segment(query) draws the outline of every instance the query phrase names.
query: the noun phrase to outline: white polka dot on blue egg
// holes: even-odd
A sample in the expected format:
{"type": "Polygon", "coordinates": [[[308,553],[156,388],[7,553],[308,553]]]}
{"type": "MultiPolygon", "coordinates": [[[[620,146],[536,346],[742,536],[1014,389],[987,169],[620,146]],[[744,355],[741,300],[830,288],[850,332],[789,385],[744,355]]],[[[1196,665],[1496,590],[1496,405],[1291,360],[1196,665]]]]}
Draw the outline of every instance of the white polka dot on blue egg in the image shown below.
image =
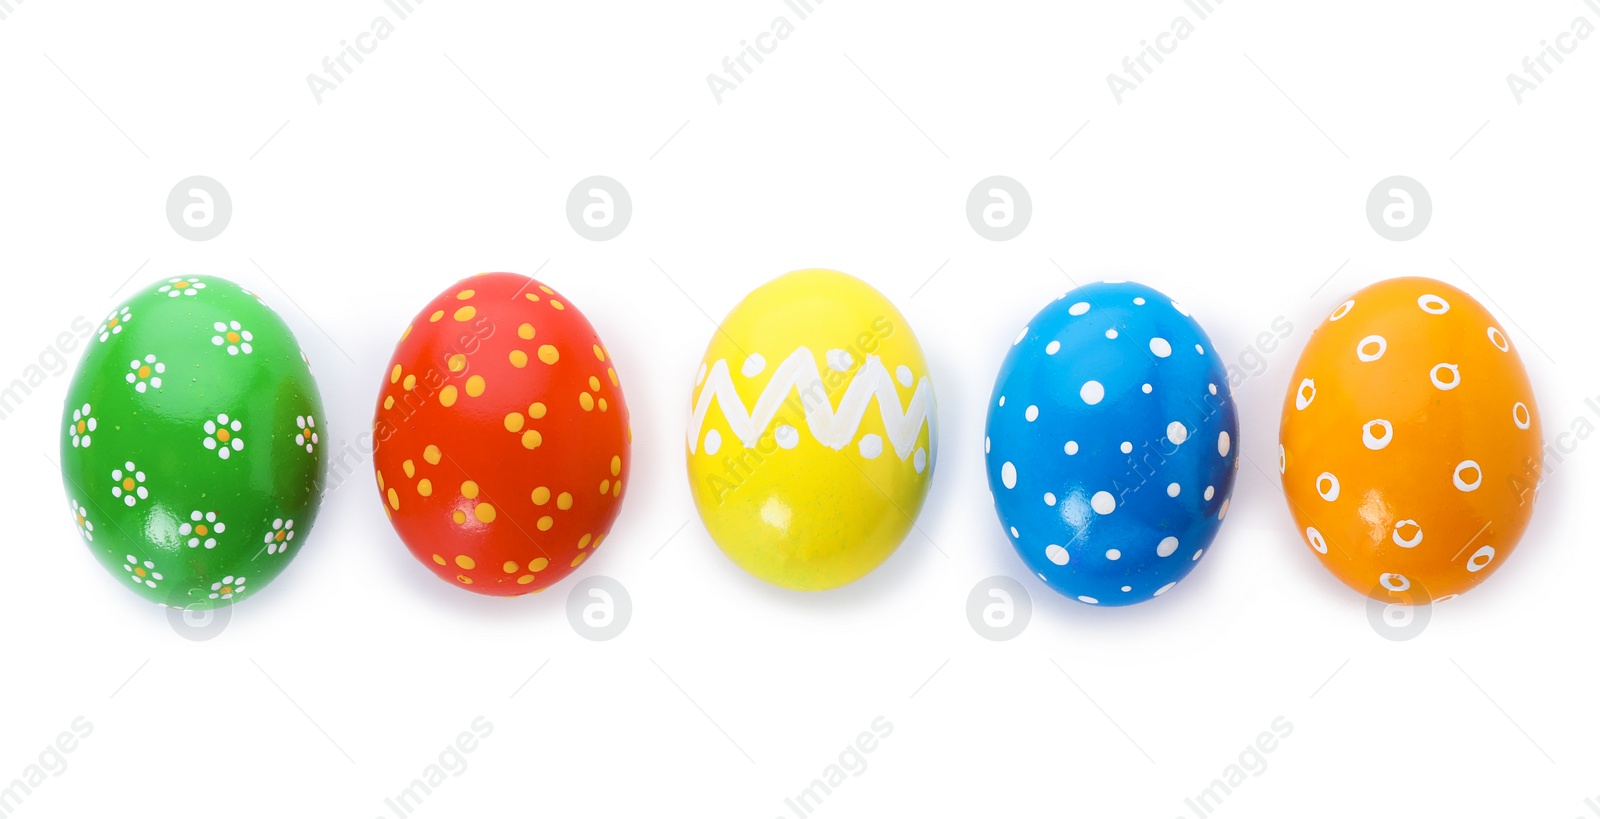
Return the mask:
{"type": "Polygon", "coordinates": [[[989,483],[1002,529],[1030,571],[1062,595],[1094,606],[1129,605],[1164,595],[1195,568],[1209,550],[1227,512],[1238,462],[1238,420],[1226,371],[1203,329],[1181,305],[1156,290],[1134,283],[1092,283],[1053,301],[1029,321],[1011,348],[998,375],[988,409],[985,454],[989,483]]]}

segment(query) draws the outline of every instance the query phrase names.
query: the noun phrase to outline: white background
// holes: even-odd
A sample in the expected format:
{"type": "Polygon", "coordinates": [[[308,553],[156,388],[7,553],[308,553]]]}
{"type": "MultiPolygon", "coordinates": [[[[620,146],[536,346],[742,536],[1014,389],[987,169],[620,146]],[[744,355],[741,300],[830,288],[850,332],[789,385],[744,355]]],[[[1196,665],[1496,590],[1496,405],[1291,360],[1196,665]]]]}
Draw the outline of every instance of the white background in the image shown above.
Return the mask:
{"type": "Polygon", "coordinates": [[[375,816],[481,714],[495,729],[414,815],[776,816],[879,715],[895,730],[817,810],[820,817],[952,814],[1193,817],[1187,805],[1280,715],[1294,731],[1217,810],[1222,817],[1371,814],[1586,817],[1585,797],[1599,797],[1594,502],[1598,445],[1568,437],[1520,550],[1480,590],[1437,608],[1421,637],[1392,643],[1370,625],[1364,600],[1323,571],[1296,536],[1271,467],[1288,372],[1315,324],[1350,292],[1385,276],[1425,274],[1462,286],[1503,319],[1534,380],[1548,438],[1599,418],[1583,399],[1600,393],[1593,362],[1599,36],[1587,40],[1518,105],[1504,78],[1580,15],[1600,21],[1580,0],[1504,4],[1227,2],[1119,105],[1104,78],[1187,9],[1181,2],[940,4],[829,1],[802,23],[778,0],[630,4],[427,2],[318,105],[304,78],[387,9],[379,0],[255,3],[15,1],[0,30],[0,261],[8,294],[0,318],[0,385],[20,376],[78,315],[95,322],[143,283],[183,272],[226,276],[258,290],[291,324],[316,366],[336,443],[365,428],[392,343],[418,307],[457,278],[489,269],[539,274],[583,309],[613,351],[634,418],[636,471],[618,527],[575,577],[540,595],[503,601],[451,589],[410,557],[387,525],[367,470],[329,496],[302,556],[208,642],[190,642],[97,565],[74,532],[54,464],[66,375],[52,377],[4,421],[0,786],[17,776],[80,714],[95,726],[64,770],[27,796],[17,815],[375,816]],[[1001,535],[982,474],[983,398],[1017,328],[1072,282],[1133,277],[1181,299],[1234,359],[1281,315],[1296,331],[1239,390],[1244,462],[1228,519],[1210,556],[1168,596],[1134,608],[1100,611],[1059,597],[1031,577],[1001,535]],[[789,594],[746,576],[713,546],[695,515],[682,467],[687,388],[714,325],[751,287],[808,265],[862,276],[896,302],[922,338],[940,402],[942,455],[920,531],[868,579],[829,594],[789,594]],[[633,194],[633,223],[609,243],[582,240],[564,217],[568,190],[591,173],[618,178],[633,194]],[[1031,226],[1009,243],[980,239],[963,215],[968,190],[992,173],[1020,179],[1035,203],[1031,226]],[[1420,179],[1433,196],[1433,223],[1409,243],[1380,239],[1364,217],[1368,190],[1392,173],[1420,179]],[[180,239],[164,217],[168,190],[193,173],[221,180],[235,202],[231,226],[209,243],[180,239]],[[565,595],[580,576],[612,576],[630,591],[634,619],[618,639],[591,643],[568,626],[565,595]],[[966,621],[968,591],[997,573],[1017,577],[1033,596],[1033,621],[1015,641],[987,642],[966,621]],[[718,105],[704,78],[782,13],[797,31],[718,105]]]}

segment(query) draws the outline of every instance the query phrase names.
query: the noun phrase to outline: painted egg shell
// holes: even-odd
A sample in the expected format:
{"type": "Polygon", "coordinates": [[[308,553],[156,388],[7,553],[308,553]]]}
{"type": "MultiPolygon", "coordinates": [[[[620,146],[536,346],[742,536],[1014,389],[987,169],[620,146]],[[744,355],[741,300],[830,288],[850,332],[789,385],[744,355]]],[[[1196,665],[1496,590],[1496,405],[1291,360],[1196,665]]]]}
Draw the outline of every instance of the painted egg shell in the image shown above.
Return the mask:
{"type": "Polygon", "coordinates": [[[258,592],[281,572],[304,545],[318,509],[326,467],[323,408],[306,358],[286,323],[255,294],[228,280],[209,276],[187,276],[151,284],[109,313],[96,329],[68,390],[61,428],[61,464],[70,507],[80,535],[109,572],[149,600],[176,608],[203,609],[225,606],[258,592]]]}
{"type": "Polygon", "coordinates": [[[628,413],[612,358],[586,317],[560,294],[534,279],[510,273],[487,273],[458,281],[424,307],[402,333],[382,383],[374,422],[376,479],[383,506],[400,538],[419,561],[449,583],[479,593],[508,597],[540,591],[568,575],[598,547],[617,518],[629,473],[631,436],[628,413]]]}
{"type": "Polygon", "coordinates": [[[1337,306],[1312,335],[1291,376],[1281,418],[1279,463],[1285,495],[1298,532],[1319,561],[1347,585],[1380,601],[1403,604],[1425,603],[1457,596],[1481,582],[1510,555],[1531,518],[1541,462],[1541,429],[1535,399],[1520,357],[1499,323],[1482,305],[1457,288],[1426,277],[1391,279],[1367,287],[1337,306]]]}
{"type": "Polygon", "coordinates": [[[838,272],[814,269],[788,273],[754,290],[731,311],[710,342],[695,379],[687,435],[687,471],[696,506],[712,538],[735,563],[762,580],[795,590],[826,590],[854,582],[880,565],[902,542],[922,507],[933,474],[936,437],[934,395],[920,344],[905,317],[880,293],[859,279],[838,272]]]}
{"type": "Polygon", "coordinates": [[[999,373],[989,407],[985,444],[988,480],[1002,526],[1027,566],[1058,593],[1092,605],[1128,605],[1164,594],[1192,570],[1211,544],[1227,511],[1237,467],[1238,421],[1224,365],[1201,326],[1178,304],[1155,289],[1132,283],[1096,283],[1071,291],[1044,308],[1019,333],[999,373]]]}

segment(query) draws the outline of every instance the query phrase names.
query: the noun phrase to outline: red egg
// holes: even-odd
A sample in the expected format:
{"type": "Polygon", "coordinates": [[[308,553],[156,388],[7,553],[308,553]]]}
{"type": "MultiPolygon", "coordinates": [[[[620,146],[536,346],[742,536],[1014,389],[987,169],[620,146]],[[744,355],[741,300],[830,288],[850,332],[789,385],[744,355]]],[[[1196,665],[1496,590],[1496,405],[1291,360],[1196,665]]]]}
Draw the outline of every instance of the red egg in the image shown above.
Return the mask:
{"type": "Polygon", "coordinates": [[[374,420],[374,467],[383,506],[399,536],[417,559],[447,582],[475,592],[506,597],[539,591],[567,576],[600,545],[618,516],[629,471],[631,435],[628,412],[612,358],[588,320],[558,293],[534,279],[510,273],[486,273],[459,281],[430,302],[403,332],[384,376],[374,420]]]}

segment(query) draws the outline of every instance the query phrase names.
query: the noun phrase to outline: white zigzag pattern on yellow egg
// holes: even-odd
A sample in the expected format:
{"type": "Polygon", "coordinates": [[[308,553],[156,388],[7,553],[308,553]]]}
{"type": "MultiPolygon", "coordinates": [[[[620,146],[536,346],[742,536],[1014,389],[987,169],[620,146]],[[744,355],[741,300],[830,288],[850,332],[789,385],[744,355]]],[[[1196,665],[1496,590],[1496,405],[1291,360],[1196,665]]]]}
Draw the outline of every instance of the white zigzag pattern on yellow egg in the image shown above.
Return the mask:
{"type": "MultiPolygon", "coordinates": [[[[922,426],[930,421],[933,397],[928,377],[920,377],[908,407],[902,407],[891,375],[877,356],[868,355],[846,390],[836,410],[827,400],[805,401],[807,425],[816,441],[838,451],[853,442],[871,400],[875,396],[888,437],[898,457],[903,461],[911,455],[922,426]]],[[[710,368],[687,426],[688,445],[691,455],[697,450],[705,417],[715,397],[736,437],[748,448],[754,448],[767,427],[771,424],[792,389],[806,396],[808,387],[822,390],[822,376],[811,350],[801,346],[776,368],[752,411],[747,411],[734,385],[725,359],[720,359],[710,368]]]]}

